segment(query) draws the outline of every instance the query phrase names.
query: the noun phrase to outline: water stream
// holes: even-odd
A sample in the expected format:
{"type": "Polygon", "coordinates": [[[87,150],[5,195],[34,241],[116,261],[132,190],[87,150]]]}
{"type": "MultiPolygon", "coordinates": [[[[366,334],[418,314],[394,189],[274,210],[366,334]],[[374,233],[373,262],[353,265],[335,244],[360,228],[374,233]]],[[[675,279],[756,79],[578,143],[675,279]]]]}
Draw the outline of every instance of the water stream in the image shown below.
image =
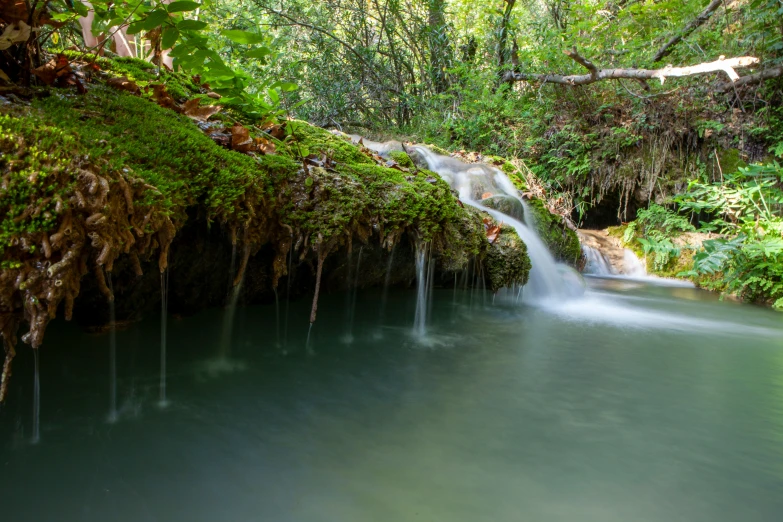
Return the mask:
{"type": "Polygon", "coordinates": [[[168,406],[167,391],[167,350],[168,296],[168,270],[161,271],[161,329],[160,352],[160,381],[159,390],[160,388],[159,403],[160,407],[164,407],[168,406]]]}
{"type": "Polygon", "coordinates": [[[12,380],[8,407],[0,409],[0,489],[8,519],[115,522],[146,520],[321,522],[477,521],[698,522],[777,522],[783,509],[783,325],[780,315],[764,308],[719,301],[714,294],[644,277],[616,276],[599,269],[583,283],[554,261],[536,233],[532,214],[503,173],[484,165],[468,165],[422,150],[426,159],[459,193],[462,200],[514,228],[526,243],[533,267],[530,282],[523,288],[506,289],[487,299],[480,262],[472,260],[452,289],[435,288],[431,242],[418,242],[415,252],[416,292],[389,289],[390,258],[384,289],[359,291],[352,275],[347,293],[321,295],[317,330],[307,326],[311,302],[286,299],[283,351],[279,351],[280,302],[246,309],[254,320],[232,332],[242,278],[230,287],[227,310],[210,310],[167,324],[167,293],[163,275],[161,325],[147,319],[121,332],[110,329],[111,410],[116,417],[116,343],[134,346],[137,414],[123,424],[108,426],[105,420],[105,337],[84,333],[74,324],[54,321],[47,332],[47,362],[40,377],[47,386],[47,436],[39,444],[19,443],[19,432],[29,432],[15,412],[33,405],[32,440],[39,439],[40,395],[37,351],[19,350],[15,371],[36,376],[33,395],[21,380],[12,380]],[[204,374],[216,351],[242,360],[242,372],[204,374]],[[166,377],[177,390],[177,401],[165,410],[153,407],[165,395],[166,377]],[[344,344],[346,317],[342,303],[349,303],[348,328],[353,342],[344,344]],[[160,335],[161,359],[150,349],[160,335]],[[165,375],[167,357],[178,371],[165,375]],[[46,502],[37,501],[39,492],[46,491],[46,502]]]}
{"type": "MultiPolygon", "coordinates": [[[[198,363],[213,359],[224,312],[216,308],[168,324],[169,382],[178,396],[167,410],[157,409],[159,362],[156,346],[161,331],[157,320],[147,320],[116,333],[123,352],[132,342],[139,345],[136,371],[141,414],[116,425],[105,424],[105,354],[107,337],[84,333],[76,325],[55,320],[50,326],[41,378],[46,388],[45,435],[37,446],[15,443],[16,411],[28,411],[33,399],[29,379],[13,379],[7,406],[0,411],[0,489],[7,519],[95,522],[149,520],[319,522],[398,522],[402,520],[494,521],[697,522],[776,522],[783,511],[783,326],[779,315],[763,308],[718,301],[714,295],[695,289],[659,286],[644,282],[590,277],[584,296],[546,306],[517,306],[498,296],[495,306],[471,307],[463,290],[434,288],[429,323],[432,343],[424,347],[409,337],[417,293],[390,288],[381,339],[376,339],[380,290],[357,292],[354,344],[343,345],[345,295],[324,293],[316,330],[308,341],[316,356],[306,356],[308,299],[292,300],[288,356],[274,346],[274,305],[247,308],[249,322],[231,338],[232,355],[247,362],[246,371],[204,380],[198,363]],[[46,502],[33,501],[46,490],[46,502]]],[[[14,376],[33,375],[33,353],[19,349],[14,376]]]]}

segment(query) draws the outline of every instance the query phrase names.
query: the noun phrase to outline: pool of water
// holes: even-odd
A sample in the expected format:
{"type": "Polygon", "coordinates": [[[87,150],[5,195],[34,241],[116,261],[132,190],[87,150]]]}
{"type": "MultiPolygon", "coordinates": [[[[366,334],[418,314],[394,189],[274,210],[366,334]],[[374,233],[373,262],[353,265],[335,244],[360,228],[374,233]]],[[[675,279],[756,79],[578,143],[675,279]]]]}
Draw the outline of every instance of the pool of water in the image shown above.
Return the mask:
{"type": "Polygon", "coordinates": [[[779,521],[783,515],[783,316],[762,308],[723,302],[699,290],[618,279],[589,279],[585,298],[534,307],[474,292],[435,290],[428,334],[423,340],[412,335],[415,292],[392,292],[382,308],[380,292],[359,292],[352,327],[347,323],[346,295],[323,296],[310,344],[306,346],[309,302],[292,302],[286,331],[284,305],[237,309],[228,359],[220,359],[223,310],[168,320],[168,408],[158,408],[160,323],[152,318],[117,333],[119,421],[109,424],[109,336],[87,333],[59,320],[51,325],[40,354],[41,380],[40,443],[31,445],[33,370],[31,350],[20,349],[7,404],[0,411],[0,510],[8,521],[269,521],[282,522],[455,521],[779,521]]]}

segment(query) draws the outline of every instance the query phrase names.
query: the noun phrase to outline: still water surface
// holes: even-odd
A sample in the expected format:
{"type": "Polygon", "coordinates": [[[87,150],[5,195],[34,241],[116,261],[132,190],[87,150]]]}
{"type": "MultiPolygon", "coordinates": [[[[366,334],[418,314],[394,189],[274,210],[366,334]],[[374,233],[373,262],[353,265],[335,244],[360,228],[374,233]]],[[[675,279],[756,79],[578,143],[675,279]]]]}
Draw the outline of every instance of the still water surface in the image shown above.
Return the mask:
{"type": "Polygon", "coordinates": [[[415,296],[410,292],[391,292],[380,324],[380,293],[359,293],[351,333],[347,330],[345,296],[324,296],[309,350],[305,349],[309,302],[292,303],[287,348],[282,346],[274,306],[238,309],[229,363],[217,361],[224,312],[216,310],[168,322],[168,409],[158,409],[159,322],[149,320],[118,333],[119,421],[109,425],[108,335],[88,335],[69,323],[53,322],[41,351],[41,442],[31,446],[32,355],[21,349],[8,402],[0,413],[0,508],[6,521],[268,521],[273,522],[476,521],[783,521],[783,315],[754,307],[722,302],[698,290],[607,279],[590,279],[586,298],[551,307],[518,306],[493,298],[436,289],[429,337],[422,344],[411,336],[415,296]]]}

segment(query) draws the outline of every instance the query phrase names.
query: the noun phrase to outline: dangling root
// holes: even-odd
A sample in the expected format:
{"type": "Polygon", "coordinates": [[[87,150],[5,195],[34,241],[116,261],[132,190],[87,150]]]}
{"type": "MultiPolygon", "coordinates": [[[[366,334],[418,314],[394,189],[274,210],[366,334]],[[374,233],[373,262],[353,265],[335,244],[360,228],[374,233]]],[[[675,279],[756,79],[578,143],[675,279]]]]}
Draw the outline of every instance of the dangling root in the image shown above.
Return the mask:
{"type": "Polygon", "coordinates": [[[109,301],[113,301],[114,297],[107,285],[104,274],[104,270],[102,266],[95,264],[94,272],[99,289],[109,301]]]}
{"type": "Polygon", "coordinates": [[[235,287],[240,284],[244,276],[245,271],[249,260],[250,254],[251,249],[249,244],[245,242],[242,259],[238,270],[234,280],[232,284],[235,287]]]}
{"type": "Polygon", "coordinates": [[[3,403],[7,392],[8,383],[12,373],[12,362],[15,356],[16,334],[16,330],[18,326],[18,320],[12,314],[5,314],[0,317],[0,335],[2,335],[4,350],[5,354],[2,372],[0,375],[0,403],[3,403]]]}
{"type": "Polygon", "coordinates": [[[316,281],[313,302],[311,310],[310,319],[310,324],[314,323],[316,319],[318,302],[322,272],[323,265],[326,255],[319,252],[317,266],[316,277],[316,281]]]}

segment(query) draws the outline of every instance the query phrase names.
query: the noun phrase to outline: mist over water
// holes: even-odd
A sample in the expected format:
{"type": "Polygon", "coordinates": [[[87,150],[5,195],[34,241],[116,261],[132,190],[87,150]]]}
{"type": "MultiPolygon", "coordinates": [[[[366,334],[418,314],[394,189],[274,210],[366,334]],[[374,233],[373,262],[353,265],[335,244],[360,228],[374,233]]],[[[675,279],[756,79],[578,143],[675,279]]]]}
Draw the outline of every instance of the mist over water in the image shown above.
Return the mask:
{"type": "Polygon", "coordinates": [[[470,299],[470,290],[433,289],[428,344],[419,343],[411,332],[416,303],[416,292],[389,289],[383,323],[376,307],[382,292],[357,292],[352,345],[339,342],[345,331],[344,294],[326,295],[306,350],[309,300],[292,301],[288,356],[275,344],[275,306],[236,308],[236,327],[231,339],[231,356],[242,363],[231,373],[209,374],[200,363],[213,359],[221,341],[225,309],[168,321],[169,409],[158,409],[160,324],[153,317],[117,333],[118,404],[124,404],[133,392],[139,405],[135,416],[119,411],[117,424],[105,423],[107,335],[88,335],[69,323],[52,323],[40,376],[46,405],[40,416],[41,443],[31,446],[31,377],[34,363],[31,350],[20,349],[8,401],[0,413],[0,490],[8,520],[112,521],[167,520],[212,521],[397,521],[401,520],[498,521],[775,521],[783,508],[783,328],[778,314],[760,308],[717,301],[711,293],[616,279],[589,278],[586,295],[559,306],[519,306],[509,298],[470,299]]]}

